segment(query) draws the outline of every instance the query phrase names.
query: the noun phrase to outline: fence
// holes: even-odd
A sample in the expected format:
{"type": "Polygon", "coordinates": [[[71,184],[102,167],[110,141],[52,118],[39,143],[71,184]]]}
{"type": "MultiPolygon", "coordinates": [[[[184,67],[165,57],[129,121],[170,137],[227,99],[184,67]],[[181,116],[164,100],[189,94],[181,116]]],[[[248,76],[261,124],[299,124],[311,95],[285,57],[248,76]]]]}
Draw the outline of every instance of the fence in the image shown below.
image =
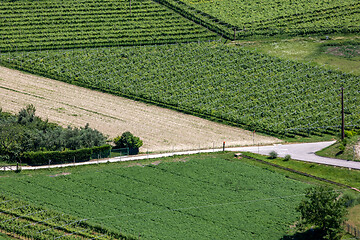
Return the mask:
{"type": "Polygon", "coordinates": [[[352,225],[348,223],[345,223],[343,224],[346,232],[354,236],[359,239],[360,239],[360,230],[359,228],[352,225]]]}
{"type": "Polygon", "coordinates": [[[110,157],[118,157],[131,155],[135,155],[139,153],[139,148],[118,148],[116,149],[111,149],[111,152],[110,157]]]}

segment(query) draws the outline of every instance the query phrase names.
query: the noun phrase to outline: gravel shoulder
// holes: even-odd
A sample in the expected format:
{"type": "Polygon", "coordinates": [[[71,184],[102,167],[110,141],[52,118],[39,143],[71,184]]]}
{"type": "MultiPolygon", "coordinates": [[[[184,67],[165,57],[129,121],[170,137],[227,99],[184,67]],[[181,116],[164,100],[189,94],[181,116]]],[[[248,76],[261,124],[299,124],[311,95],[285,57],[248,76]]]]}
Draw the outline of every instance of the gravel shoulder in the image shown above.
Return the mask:
{"type": "Polygon", "coordinates": [[[112,138],[116,137],[125,131],[129,131],[138,136],[145,142],[141,150],[150,152],[187,150],[192,149],[221,147],[224,140],[227,146],[261,145],[279,143],[280,139],[259,135],[242,129],[213,122],[190,115],[108,94],[79,87],[58,81],[29,74],[0,66],[0,96],[1,100],[0,107],[5,111],[15,113],[28,104],[33,104],[36,108],[36,115],[62,126],[69,126],[83,127],[87,123],[93,128],[97,129],[112,138]]]}

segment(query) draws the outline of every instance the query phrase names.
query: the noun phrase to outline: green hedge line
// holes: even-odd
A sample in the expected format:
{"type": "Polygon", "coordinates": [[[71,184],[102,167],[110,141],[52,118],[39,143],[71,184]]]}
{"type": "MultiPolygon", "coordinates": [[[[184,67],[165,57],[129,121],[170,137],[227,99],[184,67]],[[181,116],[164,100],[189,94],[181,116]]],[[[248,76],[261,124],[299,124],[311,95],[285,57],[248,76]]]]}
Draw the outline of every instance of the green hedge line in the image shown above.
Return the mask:
{"type": "Polygon", "coordinates": [[[77,162],[81,162],[88,161],[95,158],[102,158],[109,157],[111,149],[111,145],[105,145],[103,146],[76,150],[56,151],[47,151],[31,152],[27,152],[23,153],[20,159],[22,163],[26,163],[30,165],[36,165],[57,164],[77,162]]]}

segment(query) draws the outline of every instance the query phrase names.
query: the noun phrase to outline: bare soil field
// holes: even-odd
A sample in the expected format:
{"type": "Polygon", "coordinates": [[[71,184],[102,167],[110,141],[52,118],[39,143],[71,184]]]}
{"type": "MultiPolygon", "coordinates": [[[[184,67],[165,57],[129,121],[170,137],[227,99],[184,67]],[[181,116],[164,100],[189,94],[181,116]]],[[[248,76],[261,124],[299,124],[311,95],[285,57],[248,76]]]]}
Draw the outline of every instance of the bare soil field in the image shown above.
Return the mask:
{"type": "Polygon", "coordinates": [[[125,131],[129,131],[143,140],[144,145],[140,150],[144,152],[174,151],[204,148],[221,147],[224,140],[227,146],[236,146],[272,144],[280,141],[279,139],[259,135],[242,129],[213,122],[190,115],[108,94],[79,87],[54,80],[32,75],[0,66],[0,94],[1,100],[0,107],[7,112],[16,113],[27,105],[32,103],[36,108],[36,115],[62,126],[84,127],[86,123],[112,138],[120,135],[125,131]]]}

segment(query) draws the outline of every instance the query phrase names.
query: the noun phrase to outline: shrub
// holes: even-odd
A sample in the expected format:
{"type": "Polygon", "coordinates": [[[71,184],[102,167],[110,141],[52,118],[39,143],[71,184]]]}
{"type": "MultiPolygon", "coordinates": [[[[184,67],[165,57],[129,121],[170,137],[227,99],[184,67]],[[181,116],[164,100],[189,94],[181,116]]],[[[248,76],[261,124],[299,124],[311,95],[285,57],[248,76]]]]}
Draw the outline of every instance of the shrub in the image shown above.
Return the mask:
{"type": "Polygon", "coordinates": [[[355,194],[351,192],[345,192],[342,198],[343,198],[345,202],[345,206],[348,207],[352,207],[360,203],[360,196],[358,196],[355,194]]]}
{"type": "Polygon", "coordinates": [[[47,151],[31,152],[27,152],[23,153],[21,157],[21,161],[30,165],[44,165],[49,164],[50,159],[52,164],[72,163],[75,159],[76,162],[81,162],[90,160],[92,158],[97,158],[98,156],[103,157],[108,157],[110,153],[111,146],[107,145],[97,147],[80,149],[76,150],[56,151],[47,151]]]}
{"type": "Polygon", "coordinates": [[[272,150],[269,154],[269,158],[272,159],[278,158],[276,157],[278,156],[277,152],[273,151],[272,150]]]}
{"type": "Polygon", "coordinates": [[[291,160],[291,155],[287,154],[284,158],[285,161],[287,161],[291,160]]]}
{"type": "Polygon", "coordinates": [[[345,133],[345,137],[352,137],[358,134],[357,133],[355,130],[348,130],[350,131],[346,130],[343,132],[345,133]]]}
{"type": "Polygon", "coordinates": [[[136,149],[140,148],[143,144],[142,140],[140,140],[140,138],[135,136],[131,133],[128,131],[126,132],[125,132],[120,136],[116,137],[114,140],[115,148],[125,148],[136,149]]]}
{"type": "Polygon", "coordinates": [[[310,188],[306,192],[305,199],[302,200],[300,204],[297,208],[297,211],[301,213],[301,218],[300,223],[304,225],[315,225],[317,233],[319,237],[315,239],[329,239],[336,240],[340,239],[343,231],[342,225],[345,219],[347,212],[345,205],[346,202],[345,199],[341,198],[339,193],[328,187],[320,186],[310,188]]]}
{"type": "Polygon", "coordinates": [[[340,152],[344,152],[345,150],[345,145],[341,143],[339,146],[339,150],[340,152]]]}

